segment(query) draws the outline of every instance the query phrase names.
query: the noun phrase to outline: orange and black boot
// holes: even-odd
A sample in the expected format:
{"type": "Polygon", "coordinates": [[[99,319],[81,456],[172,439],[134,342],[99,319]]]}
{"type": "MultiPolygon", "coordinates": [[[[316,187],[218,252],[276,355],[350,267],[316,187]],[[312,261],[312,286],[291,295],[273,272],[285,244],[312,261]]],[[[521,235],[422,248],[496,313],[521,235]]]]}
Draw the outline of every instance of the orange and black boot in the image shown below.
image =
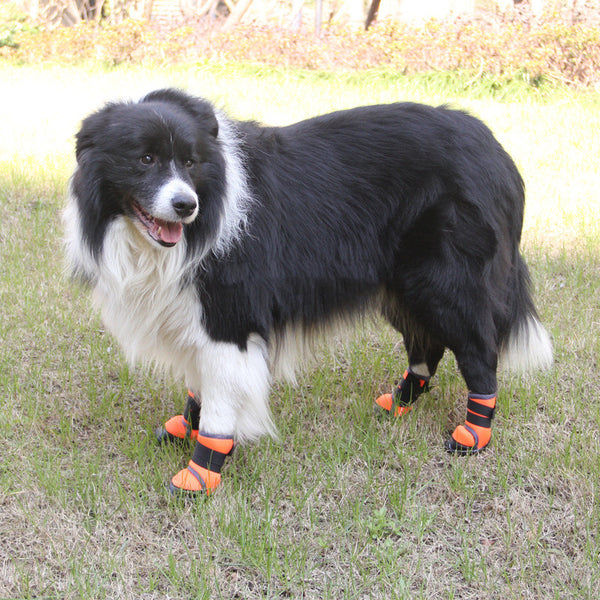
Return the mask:
{"type": "Polygon", "coordinates": [[[429,390],[429,377],[424,377],[414,374],[409,368],[404,373],[402,382],[396,388],[392,393],[383,395],[376,399],[376,404],[395,417],[406,415],[411,410],[414,403],[421,394],[429,390]]]}
{"type": "Polygon", "coordinates": [[[177,415],[165,422],[164,426],[158,427],[155,431],[156,436],[159,443],[179,443],[189,439],[193,441],[196,440],[198,434],[200,409],[194,398],[194,394],[190,391],[188,391],[187,401],[185,406],[183,415],[177,415]]]}
{"type": "Polygon", "coordinates": [[[234,441],[231,437],[211,435],[200,432],[197,437],[197,441],[192,459],[186,468],[180,471],[170,480],[170,492],[175,495],[185,495],[194,496],[200,494],[208,495],[216,489],[221,481],[221,470],[226,459],[234,450],[234,441]]]}
{"type": "Polygon", "coordinates": [[[484,395],[469,393],[467,408],[467,416],[464,424],[458,426],[452,434],[451,438],[446,443],[446,448],[448,452],[463,455],[467,455],[476,454],[486,448],[490,441],[491,437],[491,423],[494,416],[496,405],[496,394],[484,395]]]}

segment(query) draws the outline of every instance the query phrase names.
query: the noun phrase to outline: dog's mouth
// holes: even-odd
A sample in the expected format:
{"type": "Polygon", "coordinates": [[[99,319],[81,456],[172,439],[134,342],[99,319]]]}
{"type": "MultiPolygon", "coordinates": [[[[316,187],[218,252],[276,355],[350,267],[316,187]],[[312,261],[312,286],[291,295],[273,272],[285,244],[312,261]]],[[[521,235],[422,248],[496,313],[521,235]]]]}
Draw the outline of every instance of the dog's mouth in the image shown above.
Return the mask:
{"type": "Polygon", "coordinates": [[[144,210],[135,200],[132,204],[133,211],[141,224],[142,224],[151,238],[163,246],[168,247],[175,246],[181,239],[183,230],[183,226],[181,222],[171,222],[154,217],[144,210]]]}

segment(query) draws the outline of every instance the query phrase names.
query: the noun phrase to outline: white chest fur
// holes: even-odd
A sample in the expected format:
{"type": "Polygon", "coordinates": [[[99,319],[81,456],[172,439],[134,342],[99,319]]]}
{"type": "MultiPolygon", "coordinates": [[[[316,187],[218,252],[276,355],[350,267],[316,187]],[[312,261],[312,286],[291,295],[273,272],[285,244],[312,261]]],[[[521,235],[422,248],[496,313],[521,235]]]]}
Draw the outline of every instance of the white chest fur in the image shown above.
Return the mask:
{"type": "Polygon", "coordinates": [[[91,280],[93,301],[101,313],[104,324],[117,340],[131,363],[141,362],[171,371],[174,376],[181,377],[202,401],[201,428],[211,433],[233,435],[239,441],[254,439],[265,433],[274,433],[268,402],[270,377],[267,344],[256,333],[249,336],[246,349],[242,351],[236,345],[212,340],[204,327],[202,307],[189,274],[194,265],[189,259],[184,240],[171,249],[153,247],[126,217],[118,217],[107,229],[100,261],[94,260],[82,239],[78,220],[69,218],[75,210],[71,202],[65,212],[67,254],[73,271],[91,280]]]}
{"type": "Polygon", "coordinates": [[[169,249],[156,248],[149,244],[128,220],[123,217],[113,222],[107,231],[98,276],[93,291],[94,304],[100,309],[104,324],[117,339],[131,362],[153,363],[157,366],[171,368],[175,374],[186,377],[187,365],[193,354],[206,343],[206,334],[201,324],[202,310],[193,286],[185,282],[187,264],[185,242],[169,249]]]}

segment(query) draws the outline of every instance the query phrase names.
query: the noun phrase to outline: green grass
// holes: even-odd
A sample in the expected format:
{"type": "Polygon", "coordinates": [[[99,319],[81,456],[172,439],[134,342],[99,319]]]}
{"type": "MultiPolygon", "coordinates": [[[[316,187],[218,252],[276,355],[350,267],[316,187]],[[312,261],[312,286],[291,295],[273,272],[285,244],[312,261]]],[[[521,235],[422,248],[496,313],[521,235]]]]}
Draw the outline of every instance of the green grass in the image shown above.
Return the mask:
{"type": "Polygon", "coordinates": [[[597,598],[600,592],[600,378],[597,371],[600,352],[600,167],[600,96],[561,89],[505,89],[442,74],[409,78],[383,73],[332,76],[246,67],[191,66],[162,70],[0,66],[0,77],[11,93],[0,95],[0,376],[0,598],[120,599],[287,598],[336,599],[597,598]],[[135,96],[164,83],[181,85],[210,98],[236,116],[277,123],[356,104],[406,99],[463,106],[486,120],[519,164],[529,188],[524,245],[537,291],[537,304],[556,345],[556,366],[552,372],[525,379],[501,375],[500,403],[492,447],[483,456],[459,460],[443,453],[442,441],[464,416],[465,390],[452,356],[445,356],[433,390],[406,419],[395,424],[375,414],[372,398],[390,387],[406,365],[397,335],[381,323],[369,324],[346,342],[336,341],[294,385],[275,385],[271,399],[281,438],[239,448],[225,469],[223,487],[211,499],[193,504],[170,500],[163,483],[189,458],[190,449],[158,449],[153,442],[153,428],[183,404],[183,385],[127,366],[115,344],[92,313],[86,295],[63,277],[59,212],[72,166],[73,136],[82,117],[109,98],[135,96]]]}

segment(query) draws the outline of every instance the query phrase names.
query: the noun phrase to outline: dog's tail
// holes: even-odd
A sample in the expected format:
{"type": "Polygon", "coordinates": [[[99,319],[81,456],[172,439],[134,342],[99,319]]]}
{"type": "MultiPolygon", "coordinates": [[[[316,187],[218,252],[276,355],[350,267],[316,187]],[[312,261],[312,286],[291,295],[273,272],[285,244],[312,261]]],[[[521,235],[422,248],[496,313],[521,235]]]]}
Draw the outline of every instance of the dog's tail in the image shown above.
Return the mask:
{"type": "Polygon", "coordinates": [[[530,281],[527,266],[519,254],[516,263],[515,275],[511,292],[510,325],[508,332],[501,344],[499,361],[502,368],[508,370],[523,373],[541,369],[549,369],[553,363],[553,355],[552,344],[548,333],[540,321],[531,296],[530,281]]]}

